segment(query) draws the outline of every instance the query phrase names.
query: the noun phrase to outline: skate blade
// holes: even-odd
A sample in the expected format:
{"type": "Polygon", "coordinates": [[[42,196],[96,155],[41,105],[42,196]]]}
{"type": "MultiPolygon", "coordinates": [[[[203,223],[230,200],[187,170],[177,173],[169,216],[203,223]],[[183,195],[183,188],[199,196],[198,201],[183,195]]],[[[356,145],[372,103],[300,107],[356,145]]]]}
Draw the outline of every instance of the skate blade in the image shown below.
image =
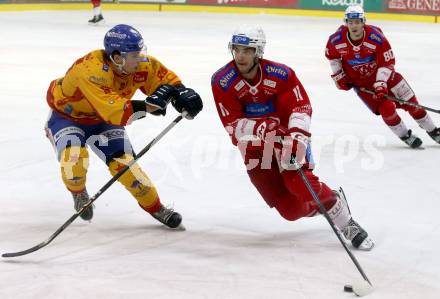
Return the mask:
{"type": "Polygon", "coordinates": [[[370,251],[374,248],[375,244],[373,240],[369,237],[367,237],[361,244],[357,249],[361,251],[370,251]]]}
{"type": "Polygon", "coordinates": [[[101,21],[95,23],[89,22],[88,25],[91,26],[96,26],[105,25],[105,20],[101,20],[101,21]]]}
{"type": "Polygon", "coordinates": [[[181,231],[186,231],[186,227],[183,225],[181,224],[177,227],[172,229],[172,230],[181,231]]]}
{"type": "Polygon", "coordinates": [[[166,230],[177,231],[186,231],[186,227],[181,224],[178,226],[174,228],[172,228],[164,224],[163,226],[166,230]]]}
{"type": "Polygon", "coordinates": [[[367,295],[373,292],[374,290],[373,286],[366,282],[361,282],[357,283],[354,283],[352,286],[352,290],[355,295],[359,297],[362,297],[367,295]]]}

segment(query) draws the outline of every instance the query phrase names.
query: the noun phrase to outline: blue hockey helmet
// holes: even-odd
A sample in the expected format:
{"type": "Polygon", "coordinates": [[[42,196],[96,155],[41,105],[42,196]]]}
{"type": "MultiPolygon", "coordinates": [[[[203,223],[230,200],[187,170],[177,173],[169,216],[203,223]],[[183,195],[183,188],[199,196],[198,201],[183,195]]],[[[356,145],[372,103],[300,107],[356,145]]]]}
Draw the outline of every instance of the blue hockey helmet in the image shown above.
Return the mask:
{"type": "Polygon", "coordinates": [[[110,29],[105,35],[104,40],[104,46],[106,54],[110,57],[116,50],[122,55],[131,52],[136,52],[144,50],[144,42],[142,37],[139,31],[128,25],[123,24],[119,24],[110,29]]]}

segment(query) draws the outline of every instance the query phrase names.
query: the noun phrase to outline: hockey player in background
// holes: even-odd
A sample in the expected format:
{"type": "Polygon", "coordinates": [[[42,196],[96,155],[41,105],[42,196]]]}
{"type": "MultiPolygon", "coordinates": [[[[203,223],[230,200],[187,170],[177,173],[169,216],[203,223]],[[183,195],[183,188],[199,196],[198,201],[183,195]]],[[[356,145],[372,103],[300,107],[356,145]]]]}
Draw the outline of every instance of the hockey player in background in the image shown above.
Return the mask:
{"type": "Polygon", "coordinates": [[[440,143],[440,128],[436,127],[427,112],[423,109],[397,103],[385,97],[390,95],[408,102],[419,103],[413,91],[401,74],[395,71],[395,58],[390,45],[380,28],[365,24],[366,20],[363,8],[357,4],[346,9],[344,19],[345,25],[340,26],[336,32],[330,36],[327,43],[325,56],[329,59],[332,72],[332,77],[338,89],[345,90],[353,89],[370,110],[377,115],[381,115],[384,121],[399,138],[412,148],[419,148],[423,141],[410,131],[397,113],[396,108],[406,110],[412,117],[428,134],[435,142],[440,143]],[[374,91],[374,96],[360,89],[364,88],[374,91]]]}
{"type": "Polygon", "coordinates": [[[97,25],[105,22],[102,13],[101,4],[101,0],[91,0],[91,2],[93,6],[93,18],[88,21],[89,24],[92,25],[97,25]]]}
{"type": "Polygon", "coordinates": [[[319,209],[296,168],[297,164],[291,163],[292,156],[300,165],[333,221],[355,248],[369,250],[375,245],[367,233],[352,217],[343,190],[333,191],[312,172],[312,156],[310,148],[310,127],[312,108],[307,93],[291,68],[279,63],[263,59],[263,55],[266,41],[262,28],[250,26],[240,26],[233,34],[228,46],[234,58],[212,76],[212,90],[217,110],[224,127],[232,139],[232,143],[240,149],[251,181],[269,206],[276,209],[285,220],[294,221],[303,217],[310,217],[319,213],[319,209]]]}
{"type": "MultiPolygon", "coordinates": [[[[179,78],[154,57],[146,55],[143,38],[137,30],[128,25],[120,24],[109,30],[104,37],[104,49],[92,51],[74,62],[64,76],[51,82],[47,94],[47,100],[51,111],[46,127],[46,132],[56,151],[60,163],[62,180],[74,198],[74,207],[78,211],[90,201],[86,188],[86,176],[88,167],[89,147],[106,163],[110,172],[113,176],[132,160],[135,154],[124,128],[133,120],[144,117],[148,113],[164,116],[170,100],[178,112],[186,111],[189,119],[195,117],[203,107],[200,96],[193,90],[184,86],[179,78]],[[130,100],[139,88],[147,96],[145,100],[130,100]]],[[[140,207],[164,224],[172,228],[178,227],[182,220],[181,215],[163,206],[160,201],[156,188],[136,162],[119,180],[137,201],[140,207]]],[[[90,220],[94,214],[91,206],[80,215],[85,220],[90,220]]]]}

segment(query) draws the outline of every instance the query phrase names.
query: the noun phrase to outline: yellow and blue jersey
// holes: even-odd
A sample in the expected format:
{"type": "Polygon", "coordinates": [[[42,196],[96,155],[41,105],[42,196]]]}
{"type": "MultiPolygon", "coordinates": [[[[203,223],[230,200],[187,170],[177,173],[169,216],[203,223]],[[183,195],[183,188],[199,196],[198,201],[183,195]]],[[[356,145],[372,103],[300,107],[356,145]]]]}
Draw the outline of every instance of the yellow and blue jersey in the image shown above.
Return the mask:
{"type": "Polygon", "coordinates": [[[146,56],[144,60],[139,63],[138,69],[135,73],[122,76],[113,71],[110,60],[106,56],[104,50],[95,50],[80,58],[69,68],[64,77],[52,81],[47,92],[47,101],[50,107],[64,117],[81,124],[96,124],[104,122],[115,125],[126,125],[134,111],[130,100],[139,88],[146,95],[153,93],[160,85],[167,84],[175,85],[181,83],[180,79],[175,73],[168,69],[158,60],[151,56],[146,56]]]}

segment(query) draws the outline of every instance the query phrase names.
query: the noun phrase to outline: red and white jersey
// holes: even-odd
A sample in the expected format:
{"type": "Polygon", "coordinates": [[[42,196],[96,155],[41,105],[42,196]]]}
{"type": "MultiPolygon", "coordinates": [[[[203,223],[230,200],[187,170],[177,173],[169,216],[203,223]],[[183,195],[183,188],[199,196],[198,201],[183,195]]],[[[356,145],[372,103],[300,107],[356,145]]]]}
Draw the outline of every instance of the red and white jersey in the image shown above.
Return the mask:
{"type": "Polygon", "coordinates": [[[239,136],[248,135],[252,135],[252,120],[257,120],[263,118],[274,118],[278,120],[283,127],[290,129],[296,127],[309,133],[310,122],[312,111],[311,105],[308,96],[301,83],[292,69],[286,65],[263,59],[261,59],[258,66],[259,70],[254,80],[250,82],[242,76],[236,67],[233,60],[218,70],[212,77],[211,86],[218,113],[225,128],[232,138],[233,143],[236,144],[239,136]]]}
{"type": "Polygon", "coordinates": [[[327,43],[325,55],[330,61],[334,73],[338,73],[338,68],[342,69],[348,77],[348,81],[355,86],[360,87],[368,87],[376,81],[387,81],[391,73],[394,69],[395,59],[390,45],[380,28],[369,25],[364,25],[364,35],[363,39],[355,44],[349,38],[348,26],[341,25],[335,33],[330,36],[327,43]]]}

